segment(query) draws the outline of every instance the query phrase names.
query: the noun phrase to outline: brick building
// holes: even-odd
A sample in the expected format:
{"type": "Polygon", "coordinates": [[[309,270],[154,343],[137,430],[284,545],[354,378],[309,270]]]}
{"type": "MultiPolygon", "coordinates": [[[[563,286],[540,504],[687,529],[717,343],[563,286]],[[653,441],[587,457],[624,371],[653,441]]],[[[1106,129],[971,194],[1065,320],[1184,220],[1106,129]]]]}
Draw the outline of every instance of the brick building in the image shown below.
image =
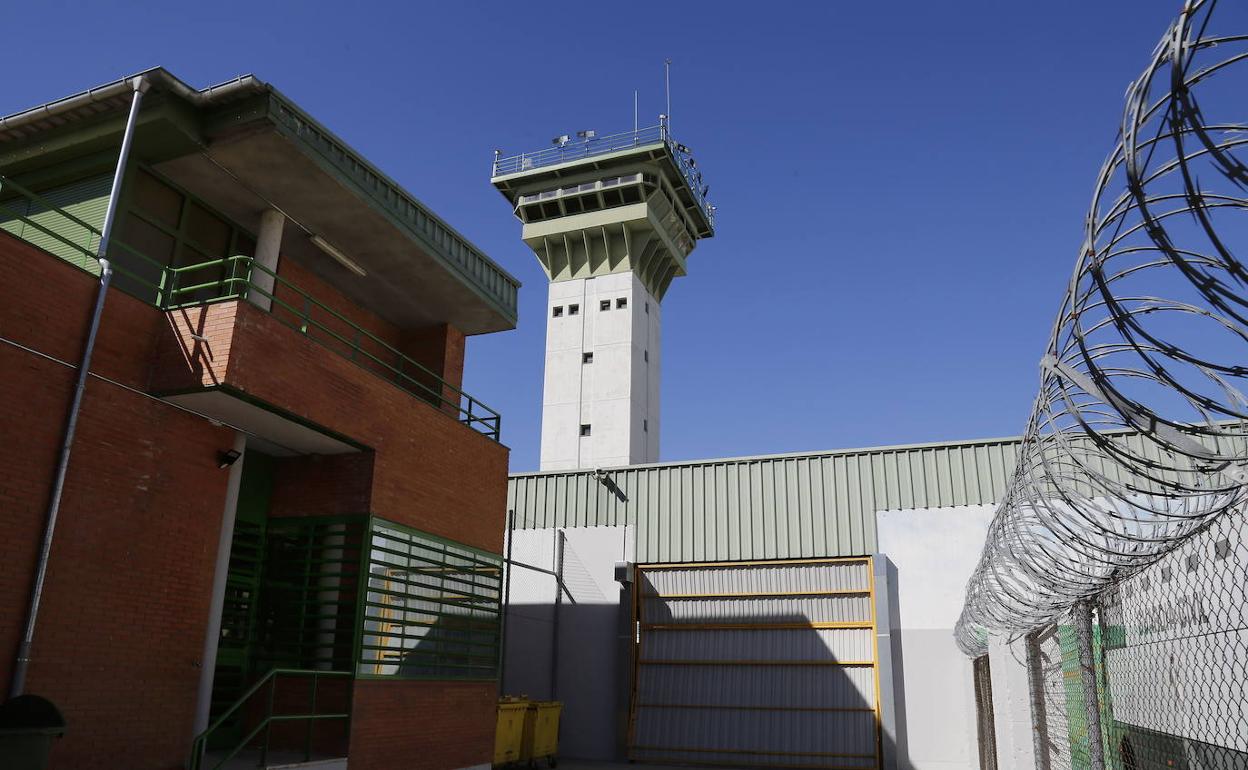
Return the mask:
{"type": "Polygon", "coordinates": [[[209,768],[238,746],[253,767],[266,736],[273,758],[349,757],[350,768],[461,768],[488,765],[492,746],[508,448],[499,442],[499,415],[460,390],[466,336],[514,328],[518,283],[458,233],[269,85],[249,76],[198,92],[158,69],[0,120],[0,433],[0,653],[0,685],[9,690],[27,620],[65,430],[102,273],[96,253],[136,81],[145,88],[107,254],[112,271],[72,444],[23,689],[55,702],[69,726],[51,754],[53,768],[179,768],[202,746],[209,768]]]}

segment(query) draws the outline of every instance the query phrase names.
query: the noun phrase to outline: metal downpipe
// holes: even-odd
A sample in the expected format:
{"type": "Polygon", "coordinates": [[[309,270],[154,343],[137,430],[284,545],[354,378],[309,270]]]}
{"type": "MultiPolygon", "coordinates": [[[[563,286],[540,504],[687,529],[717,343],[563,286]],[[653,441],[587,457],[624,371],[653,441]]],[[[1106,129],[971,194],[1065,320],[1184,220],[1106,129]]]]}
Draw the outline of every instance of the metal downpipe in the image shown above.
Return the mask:
{"type": "Polygon", "coordinates": [[[123,179],[142,97],[148,88],[148,82],[141,77],[134,80],[132,101],[96,255],[101,269],[99,285],[69,410],[47,512],[44,532],[32,587],[24,632],[14,664],[10,686],[10,698],[23,694],[48,565],[68,467],[89,370],[112,272],[112,268],[106,256],[116,214],[123,179]]]}

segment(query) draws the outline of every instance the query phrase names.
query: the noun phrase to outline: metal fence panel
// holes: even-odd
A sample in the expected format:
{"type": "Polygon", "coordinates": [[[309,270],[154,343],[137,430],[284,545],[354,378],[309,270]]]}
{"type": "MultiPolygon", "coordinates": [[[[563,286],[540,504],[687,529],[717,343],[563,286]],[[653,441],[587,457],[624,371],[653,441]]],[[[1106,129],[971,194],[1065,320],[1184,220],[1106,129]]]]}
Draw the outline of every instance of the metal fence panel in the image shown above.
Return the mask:
{"type": "Polygon", "coordinates": [[[636,581],[637,639],[628,746],[630,759],[643,761],[761,766],[875,768],[879,758],[879,702],[875,642],[874,588],[869,557],[830,561],[642,565],[636,581]]]}

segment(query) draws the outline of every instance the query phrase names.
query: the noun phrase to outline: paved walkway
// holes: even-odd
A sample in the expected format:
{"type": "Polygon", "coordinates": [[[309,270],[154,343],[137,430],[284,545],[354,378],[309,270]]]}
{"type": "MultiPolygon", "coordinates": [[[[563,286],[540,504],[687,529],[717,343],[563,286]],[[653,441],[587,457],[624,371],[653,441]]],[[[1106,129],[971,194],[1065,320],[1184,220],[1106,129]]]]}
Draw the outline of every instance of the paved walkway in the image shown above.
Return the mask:
{"type": "MultiPolygon", "coordinates": [[[[560,759],[557,770],[690,770],[689,766],[677,766],[659,765],[640,763],[630,764],[626,762],[600,762],[577,760],[566,760],[560,759]]],[[[740,770],[740,768],[721,768],[699,765],[697,770],[740,770]]],[[[544,767],[540,763],[539,768],[544,767]]]]}

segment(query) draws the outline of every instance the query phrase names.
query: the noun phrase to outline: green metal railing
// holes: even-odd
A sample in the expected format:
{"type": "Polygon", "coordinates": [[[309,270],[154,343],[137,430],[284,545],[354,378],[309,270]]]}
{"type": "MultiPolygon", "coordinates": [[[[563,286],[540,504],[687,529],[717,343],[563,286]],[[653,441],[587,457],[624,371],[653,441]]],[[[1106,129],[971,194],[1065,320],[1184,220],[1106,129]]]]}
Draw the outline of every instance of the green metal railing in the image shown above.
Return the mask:
{"type": "MultiPolygon", "coordinates": [[[[164,311],[228,301],[262,298],[270,314],[288,326],[455,417],[460,422],[496,441],[500,440],[501,414],[448,382],[428,368],[248,256],[233,256],[177,267],[161,264],[113,237],[110,244],[110,260],[115,274],[114,285],[164,311]]],[[[10,179],[0,175],[0,229],[12,231],[8,224],[19,222],[54,241],[61,256],[74,255],[68,262],[98,275],[98,262],[92,246],[101,236],[97,228],[59,208],[10,179]],[[13,205],[18,198],[40,209],[39,213],[56,212],[81,233],[81,240],[74,238],[66,228],[54,228],[18,210],[13,205]]]]}
{"type": "Polygon", "coordinates": [[[302,721],[307,723],[303,749],[305,762],[311,759],[314,727],[319,722],[329,720],[350,720],[350,711],[317,713],[317,704],[320,680],[324,678],[351,679],[352,673],[347,671],[327,671],[274,668],[251,687],[228,709],[217,718],[205,731],[194,739],[188,770],[218,770],[264,733],[259,766],[267,766],[273,724],[302,721]],[[269,688],[263,715],[252,729],[232,748],[219,757],[214,757],[215,764],[205,767],[206,756],[210,740],[217,731],[222,729],[267,684],[269,688]],[[278,677],[298,677],[311,678],[309,713],[297,714],[274,714],[278,677]]]}

